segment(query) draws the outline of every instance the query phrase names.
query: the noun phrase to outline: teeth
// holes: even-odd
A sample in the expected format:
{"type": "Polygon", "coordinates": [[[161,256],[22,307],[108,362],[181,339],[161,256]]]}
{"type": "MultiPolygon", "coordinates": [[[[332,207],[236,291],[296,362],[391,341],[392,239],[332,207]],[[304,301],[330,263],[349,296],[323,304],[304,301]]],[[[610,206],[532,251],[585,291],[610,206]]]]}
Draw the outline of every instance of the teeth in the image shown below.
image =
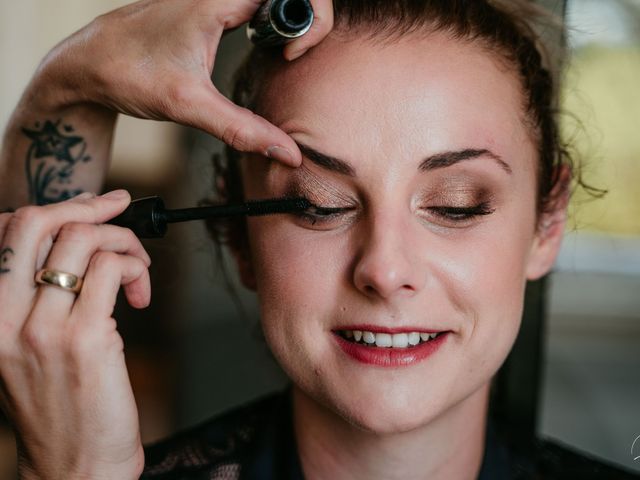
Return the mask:
{"type": "Polygon", "coordinates": [[[368,344],[374,344],[375,342],[375,338],[376,336],[372,332],[366,331],[364,332],[363,333],[363,341],[368,344]]]}
{"type": "Polygon", "coordinates": [[[344,337],[357,343],[363,343],[369,345],[374,345],[383,348],[406,348],[420,344],[435,338],[439,335],[436,333],[414,332],[406,333],[391,334],[385,333],[374,333],[369,331],[347,330],[341,332],[344,337]]]}
{"type": "Polygon", "coordinates": [[[377,333],[379,334],[375,334],[375,343],[377,347],[391,347],[393,343],[392,342],[392,337],[390,334],[382,333],[377,333]]]}
{"type": "Polygon", "coordinates": [[[392,346],[395,348],[406,348],[410,342],[409,341],[409,337],[410,336],[405,333],[399,333],[401,334],[396,334],[392,335],[392,346]]]}

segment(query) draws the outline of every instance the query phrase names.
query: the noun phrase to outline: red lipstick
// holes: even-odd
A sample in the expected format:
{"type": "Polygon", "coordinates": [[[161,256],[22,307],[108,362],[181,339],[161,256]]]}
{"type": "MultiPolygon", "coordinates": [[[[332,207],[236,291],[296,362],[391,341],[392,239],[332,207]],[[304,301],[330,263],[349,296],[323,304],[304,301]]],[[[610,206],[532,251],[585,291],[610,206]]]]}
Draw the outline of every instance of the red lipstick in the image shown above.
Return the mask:
{"type": "MultiPolygon", "coordinates": [[[[436,352],[443,344],[447,340],[449,332],[442,332],[435,338],[415,346],[411,346],[406,348],[385,348],[367,345],[350,341],[343,338],[338,334],[334,332],[334,338],[341,349],[350,357],[361,363],[378,366],[387,367],[395,367],[412,365],[424,360],[428,357],[436,352]]],[[[375,331],[385,333],[400,333],[408,331],[403,329],[398,332],[389,332],[380,328],[376,328],[375,331]]]]}

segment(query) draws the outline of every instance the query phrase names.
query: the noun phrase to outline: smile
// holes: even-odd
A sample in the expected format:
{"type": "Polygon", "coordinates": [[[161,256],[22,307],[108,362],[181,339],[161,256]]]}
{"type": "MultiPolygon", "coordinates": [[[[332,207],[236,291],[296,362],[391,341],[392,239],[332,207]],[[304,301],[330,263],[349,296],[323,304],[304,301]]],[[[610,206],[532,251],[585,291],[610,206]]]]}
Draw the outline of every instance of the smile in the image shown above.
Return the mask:
{"type": "Polygon", "coordinates": [[[350,342],[369,346],[373,346],[383,348],[397,348],[404,349],[414,347],[437,338],[440,333],[436,332],[431,333],[425,332],[417,332],[397,333],[393,334],[389,333],[377,333],[369,331],[355,330],[340,330],[335,333],[350,342]]]}
{"type": "Polygon", "coordinates": [[[403,331],[377,327],[367,329],[364,325],[359,329],[353,328],[336,330],[332,332],[337,347],[349,358],[359,363],[381,367],[405,367],[424,361],[440,349],[452,332],[450,331],[427,332],[410,329],[403,331]]]}

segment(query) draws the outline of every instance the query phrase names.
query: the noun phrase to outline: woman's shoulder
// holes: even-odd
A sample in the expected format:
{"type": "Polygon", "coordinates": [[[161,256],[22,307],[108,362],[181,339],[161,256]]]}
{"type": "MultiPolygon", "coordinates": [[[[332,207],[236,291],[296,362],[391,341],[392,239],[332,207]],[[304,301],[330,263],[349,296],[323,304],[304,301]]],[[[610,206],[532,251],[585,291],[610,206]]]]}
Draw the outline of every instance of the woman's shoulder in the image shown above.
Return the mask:
{"type": "Polygon", "coordinates": [[[164,440],[145,447],[145,469],[141,479],[196,479],[201,478],[230,480],[238,478],[243,464],[255,449],[255,443],[269,431],[275,428],[274,421],[288,412],[285,393],[280,392],[263,397],[224,413],[164,440]]]}

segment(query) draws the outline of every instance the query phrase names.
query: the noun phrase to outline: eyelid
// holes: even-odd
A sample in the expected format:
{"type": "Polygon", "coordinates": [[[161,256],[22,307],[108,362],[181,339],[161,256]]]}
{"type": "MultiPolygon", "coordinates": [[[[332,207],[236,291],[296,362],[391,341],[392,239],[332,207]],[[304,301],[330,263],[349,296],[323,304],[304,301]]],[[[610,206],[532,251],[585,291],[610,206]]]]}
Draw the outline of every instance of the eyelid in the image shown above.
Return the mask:
{"type": "Polygon", "coordinates": [[[302,197],[306,198],[313,204],[320,207],[331,208],[343,208],[346,206],[354,206],[358,204],[355,198],[333,184],[329,181],[325,180],[313,172],[303,165],[297,169],[296,173],[291,176],[286,188],[286,195],[293,197],[302,197]]]}

